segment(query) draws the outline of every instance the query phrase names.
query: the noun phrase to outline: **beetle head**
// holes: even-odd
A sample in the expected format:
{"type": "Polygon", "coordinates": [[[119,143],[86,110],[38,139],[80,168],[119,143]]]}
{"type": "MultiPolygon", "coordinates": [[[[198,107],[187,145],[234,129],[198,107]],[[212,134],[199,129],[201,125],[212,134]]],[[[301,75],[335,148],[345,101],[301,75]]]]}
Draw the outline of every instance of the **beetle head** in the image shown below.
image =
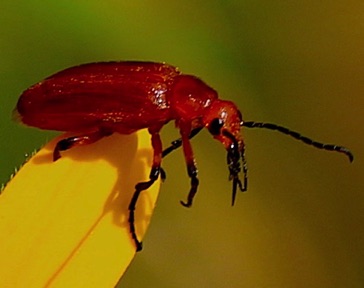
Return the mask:
{"type": "Polygon", "coordinates": [[[242,124],[242,115],[234,103],[230,101],[219,100],[215,100],[211,105],[205,115],[203,121],[205,126],[213,136],[217,140],[223,144],[227,151],[227,162],[230,174],[229,176],[229,180],[233,180],[232,197],[232,205],[234,204],[237,188],[238,186],[241,191],[246,191],[247,185],[247,179],[246,175],[247,169],[244,154],[244,142],[240,131],[242,124]],[[241,170],[240,159],[242,159],[244,178],[244,184],[242,184],[239,178],[239,173],[241,170]]]}

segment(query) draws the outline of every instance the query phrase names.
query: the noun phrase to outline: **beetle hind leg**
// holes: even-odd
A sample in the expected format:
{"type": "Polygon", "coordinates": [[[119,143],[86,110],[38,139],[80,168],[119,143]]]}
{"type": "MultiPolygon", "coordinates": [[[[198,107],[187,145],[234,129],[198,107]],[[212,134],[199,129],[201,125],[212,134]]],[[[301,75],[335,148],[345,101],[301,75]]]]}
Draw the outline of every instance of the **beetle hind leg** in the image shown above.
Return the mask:
{"type": "Polygon", "coordinates": [[[97,141],[106,136],[110,136],[113,132],[101,129],[100,129],[96,131],[88,134],[66,138],[59,141],[56,145],[53,152],[53,161],[54,161],[58,160],[61,156],[61,151],[64,151],[76,146],[81,146],[91,144],[97,141]]]}

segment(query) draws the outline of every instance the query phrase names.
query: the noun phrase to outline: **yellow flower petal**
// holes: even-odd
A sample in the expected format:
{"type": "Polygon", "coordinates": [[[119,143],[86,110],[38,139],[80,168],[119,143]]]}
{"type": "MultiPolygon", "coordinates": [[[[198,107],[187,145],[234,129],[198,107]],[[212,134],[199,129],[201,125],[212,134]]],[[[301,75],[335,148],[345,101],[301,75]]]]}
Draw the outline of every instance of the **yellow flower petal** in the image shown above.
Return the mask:
{"type": "MultiPolygon", "coordinates": [[[[52,152],[57,141],[65,136],[53,140],[28,161],[8,184],[0,196],[0,287],[113,287],[117,282],[135,255],[135,246],[129,234],[128,207],[136,183],[148,179],[152,154],[149,134],[144,130],[132,135],[113,135],[88,146],[76,147],[62,153],[62,158],[52,163],[52,152]]],[[[158,180],[148,191],[142,192],[137,205],[136,216],[136,224],[137,234],[142,238],[148,225],[157,196],[160,184],[158,180]]]]}

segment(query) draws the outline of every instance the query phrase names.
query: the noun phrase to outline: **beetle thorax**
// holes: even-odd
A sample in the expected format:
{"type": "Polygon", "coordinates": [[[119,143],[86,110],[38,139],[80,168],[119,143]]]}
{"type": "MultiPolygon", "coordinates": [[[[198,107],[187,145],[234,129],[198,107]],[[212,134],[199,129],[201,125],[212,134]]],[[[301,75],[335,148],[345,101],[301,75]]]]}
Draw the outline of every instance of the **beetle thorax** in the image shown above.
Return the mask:
{"type": "Polygon", "coordinates": [[[218,97],[217,92],[210,87],[198,78],[190,75],[181,75],[176,77],[173,85],[171,91],[170,99],[171,107],[175,119],[181,119],[193,121],[195,119],[202,119],[204,115],[209,108],[212,104],[218,97]]]}

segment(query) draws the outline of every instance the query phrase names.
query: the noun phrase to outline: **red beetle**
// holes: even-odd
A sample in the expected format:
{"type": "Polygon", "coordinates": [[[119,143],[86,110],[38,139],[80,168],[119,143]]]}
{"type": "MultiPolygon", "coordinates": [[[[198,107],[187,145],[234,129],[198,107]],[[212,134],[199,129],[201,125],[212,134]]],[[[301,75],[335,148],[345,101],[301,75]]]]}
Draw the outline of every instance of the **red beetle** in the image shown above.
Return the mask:
{"type": "Polygon", "coordinates": [[[244,154],[244,143],[240,132],[241,126],[265,128],[277,130],[318,148],[345,153],[352,162],[354,156],[348,149],[335,145],[319,143],[281,126],[268,123],[244,122],[241,113],[233,102],[218,99],[217,92],[195,76],[183,74],[175,67],[162,63],[126,61],[127,62],[103,62],[86,64],[66,69],[51,76],[24,91],[17,104],[16,113],[24,124],[48,130],[69,131],[78,131],[80,135],[59,141],[54,150],[53,156],[54,162],[61,157],[60,152],[69,149],[74,146],[87,145],[113,133],[129,134],[147,127],[150,134],[154,155],[149,181],[137,183],[136,189],[129,206],[129,216],[130,232],[138,251],[143,248],[136,235],[134,223],[134,211],[140,193],[150,187],[159,176],[166,178],[161,166],[162,158],[182,145],[188,174],[191,179],[191,188],[189,192],[187,202],[180,202],[187,207],[191,207],[198,185],[197,170],[190,140],[205,126],[213,137],[222,143],[227,151],[227,162],[230,174],[230,180],[233,180],[232,197],[232,204],[234,204],[237,188],[245,192],[247,188],[247,170],[244,154]],[[182,137],[173,142],[171,146],[163,151],[159,133],[163,126],[174,119],[182,137]],[[242,184],[238,175],[241,170],[240,159],[242,160],[242,168],[244,179],[242,184]]]}

